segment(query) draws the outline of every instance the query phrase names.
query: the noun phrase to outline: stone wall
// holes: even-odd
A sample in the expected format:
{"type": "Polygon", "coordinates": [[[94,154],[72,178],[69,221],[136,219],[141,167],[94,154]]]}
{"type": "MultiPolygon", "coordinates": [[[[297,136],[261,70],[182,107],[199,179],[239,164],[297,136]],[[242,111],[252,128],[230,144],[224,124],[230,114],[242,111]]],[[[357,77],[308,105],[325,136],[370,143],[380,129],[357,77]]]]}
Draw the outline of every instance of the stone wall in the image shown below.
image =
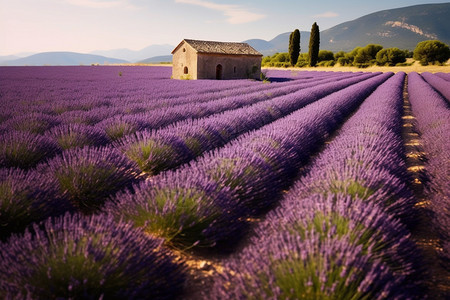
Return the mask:
{"type": "Polygon", "coordinates": [[[231,55],[211,54],[199,53],[197,61],[197,79],[245,79],[247,78],[260,79],[262,56],[246,55],[231,55]]]}
{"type": "Polygon", "coordinates": [[[186,43],[184,43],[173,53],[173,57],[172,78],[175,79],[197,79],[197,55],[196,50],[186,43]],[[187,66],[187,70],[185,69],[187,66]],[[187,71],[187,73],[184,72],[187,71]]]}

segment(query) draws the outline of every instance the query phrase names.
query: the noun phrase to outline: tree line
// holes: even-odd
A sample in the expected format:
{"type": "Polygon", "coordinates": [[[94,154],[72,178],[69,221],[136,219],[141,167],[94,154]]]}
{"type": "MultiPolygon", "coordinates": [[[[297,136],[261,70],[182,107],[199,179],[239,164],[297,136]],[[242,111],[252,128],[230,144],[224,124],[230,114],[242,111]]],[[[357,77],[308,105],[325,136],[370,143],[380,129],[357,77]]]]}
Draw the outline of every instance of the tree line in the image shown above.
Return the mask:
{"type": "Polygon", "coordinates": [[[424,66],[429,64],[438,65],[444,65],[450,57],[450,49],[448,45],[437,40],[431,40],[419,42],[414,51],[404,50],[395,47],[391,48],[383,48],[383,46],[376,44],[369,44],[363,47],[358,47],[348,52],[340,51],[336,53],[326,50],[320,50],[320,36],[319,27],[316,22],[312,25],[308,53],[301,53],[300,44],[300,32],[297,28],[290,34],[289,41],[289,49],[287,53],[277,53],[271,56],[264,57],[262,61],[262,66],[269,67],[288,67],[293,66],[298,67],[333,66],[336,64],[343,66],[355,66],[361,68],[368,67],[372,65],[387,66],[401,66],[410,65],[406,62],[407,58],[412,58],[424,66]]]}

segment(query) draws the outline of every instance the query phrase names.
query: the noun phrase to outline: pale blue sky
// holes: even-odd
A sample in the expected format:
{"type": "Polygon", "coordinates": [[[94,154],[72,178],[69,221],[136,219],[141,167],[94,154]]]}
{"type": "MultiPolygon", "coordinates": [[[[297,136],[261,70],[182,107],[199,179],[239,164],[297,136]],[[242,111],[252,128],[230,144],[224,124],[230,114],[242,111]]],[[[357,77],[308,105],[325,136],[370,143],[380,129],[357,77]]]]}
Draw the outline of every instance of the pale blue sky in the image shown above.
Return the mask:
{"type": "Polygon", "coordinates": [[[120,48],[138,50],[153,44],[168,44],[175,45],[184,38],[230,41],[241,41],[253,38],[269,40],[281,33],[293,30],[297,28],[303,31],[309,31],[313,22],[317,22],[322,31],[338,24],[376,11],[418,4],[437,3],[444,3],[449,1],[403,0],[377,0],[373,1],[349,0],[342,1],[328,0],[309,0],[305,1],[285,0],[250,0],[238,1],[208,0],[0,0],[0,56],[26,52],[61,51],[70,51],[86,53],[96,50],[106,50],[120,48]]]}

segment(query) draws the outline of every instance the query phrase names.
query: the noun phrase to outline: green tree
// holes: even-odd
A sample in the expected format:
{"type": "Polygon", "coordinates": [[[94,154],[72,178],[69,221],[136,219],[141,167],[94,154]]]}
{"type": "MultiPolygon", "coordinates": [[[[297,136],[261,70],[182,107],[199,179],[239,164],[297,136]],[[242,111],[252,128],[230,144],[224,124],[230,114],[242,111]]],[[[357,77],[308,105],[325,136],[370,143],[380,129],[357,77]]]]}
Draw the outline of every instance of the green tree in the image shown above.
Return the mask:
{"type": "Polygon", "coordinates": [[[320,36],[319,27],[315,21],[313,25],[312,25],[310,38],[309,45],[309,62],[310,66],[314,67],[317,64],[320,45],[320,36]]]}
{"type": "Polygon", "coordinates": [[[326,50],[320,50],[318,54],[318,62],[325,61],[330,61],[335,59],[334,54],[332,51],[326,50]]]}
{"type": "Polygon", "coordinates": [[[300,32],[297,28],[291,33],[289,43],[289,54],[291,65],[294,66],[296,65],[300,52],[300,32]]]}
{"type": "Polygon", "coordinates": [[[447,61],[450,57],[450,50],[448,45],[437,40],[429,40],[427,41],[419,42],[416,47],[414,51],[413,56],[414,60],[419,61],[421,65],[425,66],[429,64],[442,64],[447,61]]]}
{"type": "Polygon", "coordinates": [[[395,48],[388,48],[380,50],[376,55],[376,61],[378,65],[383,66],[385,65],[390,66],[394,66],[399,63],[403,63],[407,61],[406,60],[407,52],[394,47],[395,48]]]}
{"type": "Polygon", "coordinates": [[[337,60],[342,57],[345,57],[346,53],[344,51],[340,51],[334,54],[335,61],[336,60],[337,60]]]}
{"type": "Polygon", "coordinates": [[[358,50],[354,58],[353,64],[358,67],[367,67],[370,65],[374,64],[376,61],[376,56],[379,51],[383,48],[381,45],[372,44],[368,44],[363,48],[358,49],[358,50]]]}

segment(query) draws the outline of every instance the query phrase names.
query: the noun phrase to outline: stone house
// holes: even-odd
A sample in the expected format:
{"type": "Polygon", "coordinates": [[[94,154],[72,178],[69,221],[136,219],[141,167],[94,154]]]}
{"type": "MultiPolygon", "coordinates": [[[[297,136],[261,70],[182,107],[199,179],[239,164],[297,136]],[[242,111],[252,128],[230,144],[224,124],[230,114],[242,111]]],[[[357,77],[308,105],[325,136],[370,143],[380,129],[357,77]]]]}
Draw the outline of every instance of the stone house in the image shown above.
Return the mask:
{"type": "Polygon", "coordinates": [[[255,79],[260,79],[262,54],[257,51],[246,43],[206,41],[185,39],[172,51],[173,57],[172,79],[244,79],[248,78],[255,79]]]}

